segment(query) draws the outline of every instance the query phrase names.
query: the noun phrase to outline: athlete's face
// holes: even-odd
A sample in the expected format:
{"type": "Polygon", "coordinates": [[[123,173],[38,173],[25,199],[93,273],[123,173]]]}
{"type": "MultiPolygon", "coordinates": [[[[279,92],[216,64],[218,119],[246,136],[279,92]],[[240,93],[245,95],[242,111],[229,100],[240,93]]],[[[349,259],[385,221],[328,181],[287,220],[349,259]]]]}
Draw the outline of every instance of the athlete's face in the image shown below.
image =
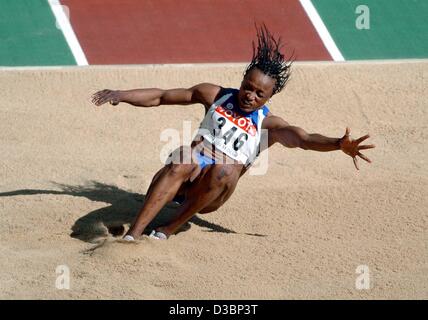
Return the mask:
{"type": "Polygon", "coordinates": [[[251,112],[263,106],[268,100],[272,95],[274,88],[275,84],[275,80],[269,76],[265,75],[263,72],[256,68],[249,71],[242,81],[238,96],[239,104],[240,108],[245,112],[251,112]]]}

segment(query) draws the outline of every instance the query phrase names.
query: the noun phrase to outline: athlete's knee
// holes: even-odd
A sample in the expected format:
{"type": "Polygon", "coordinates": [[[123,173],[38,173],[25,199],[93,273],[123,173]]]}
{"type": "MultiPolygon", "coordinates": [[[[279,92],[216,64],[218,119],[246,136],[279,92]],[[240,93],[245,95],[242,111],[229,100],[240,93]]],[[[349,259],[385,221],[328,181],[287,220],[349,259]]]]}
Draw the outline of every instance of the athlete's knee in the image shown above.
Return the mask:
{"type": "Polygon", "coordinates": [[[177,163],[179,164],[173,163],[172,163],[168,165],[168,173],[169,175],[181,177],[185,178],[186,176],[186,178],[198,167],[194,164],[183,164],[177,163]]]}
{"type": "Polygon", "coordinates": [[[191,173],[197,168],[197,164],[192,161],[191,152],[191,148],[187,146],[181,146],[174,150],[169,156],[166,162],[167,173],[170,175],[176,176],[184,178],[188,178],[191,173]]]}
{"type": "Polygon", "coordinates": [[[213,182],[217,185],[224,186],[228,186],[235,183],[239,177],[235,168],[233,165],[215,165],[212,172],[213,176],[213,182]]]}
{"type": "Polygon", "coordinates": [[[199,213],[204,214],[213,212],[218,210],[223,204],[223,202],[219,203],[211,204],[205,207],[201,210],[200,209],[199,213]]]}

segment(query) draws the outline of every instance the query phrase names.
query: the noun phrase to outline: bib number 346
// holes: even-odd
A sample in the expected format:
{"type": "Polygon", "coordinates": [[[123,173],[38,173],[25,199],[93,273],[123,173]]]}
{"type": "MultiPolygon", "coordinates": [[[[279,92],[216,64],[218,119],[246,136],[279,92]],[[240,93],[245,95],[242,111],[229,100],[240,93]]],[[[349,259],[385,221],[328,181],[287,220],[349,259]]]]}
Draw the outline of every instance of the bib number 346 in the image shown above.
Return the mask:
{"type": "MultiPolygon", "coordinates": [[[[223,117],[218,117],[217,120],[218,127],[216,130],[215,128],[213,133],[215,137],[219,137],[224,140],[225,145],[231,142],[233,137],[238,129],[236,126],[233,126],[222,135],[221,134],[222,129],[224,125],[225,125],[227,120],[223,117]]],[[[240,133],[233,141],[233,148],[236,152],[237,151],[241,148],[248,139],[248,134],[246,133],[240,133]]]]}

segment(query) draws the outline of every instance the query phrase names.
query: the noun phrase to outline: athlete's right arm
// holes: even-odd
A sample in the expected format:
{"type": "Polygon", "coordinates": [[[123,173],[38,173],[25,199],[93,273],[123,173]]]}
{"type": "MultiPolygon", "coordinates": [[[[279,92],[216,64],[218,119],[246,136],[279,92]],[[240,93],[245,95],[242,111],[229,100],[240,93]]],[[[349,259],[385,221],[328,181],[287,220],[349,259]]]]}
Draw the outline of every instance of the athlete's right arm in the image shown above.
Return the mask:
{"type": "Polygon", "coordinates": [[[127,103],[139,107],[154,107],[162,105],[186,105],[200,103],[207,107],[208,107],[213,103],[221,88],[220,86],[208,83],[202,83],[187,89],[182,88],[165,90],[156,88],[125,90],[109,90],[107,89],[96,92],[92,97],[92,101],[95,105],[99,106],[105,103],[109,102],[114,105],[116,105],[121,102],[127,103]]]}

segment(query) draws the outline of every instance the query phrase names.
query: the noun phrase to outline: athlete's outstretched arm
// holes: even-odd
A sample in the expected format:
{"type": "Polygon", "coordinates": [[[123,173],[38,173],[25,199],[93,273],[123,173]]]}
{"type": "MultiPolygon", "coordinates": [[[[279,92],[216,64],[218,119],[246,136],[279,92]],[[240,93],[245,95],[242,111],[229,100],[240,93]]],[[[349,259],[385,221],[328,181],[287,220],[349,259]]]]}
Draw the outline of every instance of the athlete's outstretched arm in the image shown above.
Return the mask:
{"type": "Polygon", "coordinates": [[[292,148],[301,148],[305,150],[311,150],[323,152],[329,151],[340,150],[352,157],[355,166],[357,170],[359,169],[357,156],[370,163],[372,163],[370,159],[360,152],[362,150],[374,148],[374,145],[359,145],[370,136],[368,134],[357,139],[353,140],[350,136],[350,129],[347,128],[344,136],[340,138],[332,138],[316,133],[309,134],[303,129],[299,127],[289,125],[287,122],[279,117],[271,116],[265,119],[263,123],[263,127],[268,130],[269,146],[277,142],[278,142],[287,147],[292,148]]]}
{"type": "Polygon", "coordinates": [[[141,107],[155,107],[161,105],[185,105],[199,103],[209,106],[213,103],[221,87],[213,84],[206,83],[202,83],[187,89],[183,88],[165,90],[156,88],[125,90],[111,90],[107,89],[96,92],[92,97],[92,102],[98,106],[108,102],[113,105],[116,105],[122,102],[141,107]]]}

